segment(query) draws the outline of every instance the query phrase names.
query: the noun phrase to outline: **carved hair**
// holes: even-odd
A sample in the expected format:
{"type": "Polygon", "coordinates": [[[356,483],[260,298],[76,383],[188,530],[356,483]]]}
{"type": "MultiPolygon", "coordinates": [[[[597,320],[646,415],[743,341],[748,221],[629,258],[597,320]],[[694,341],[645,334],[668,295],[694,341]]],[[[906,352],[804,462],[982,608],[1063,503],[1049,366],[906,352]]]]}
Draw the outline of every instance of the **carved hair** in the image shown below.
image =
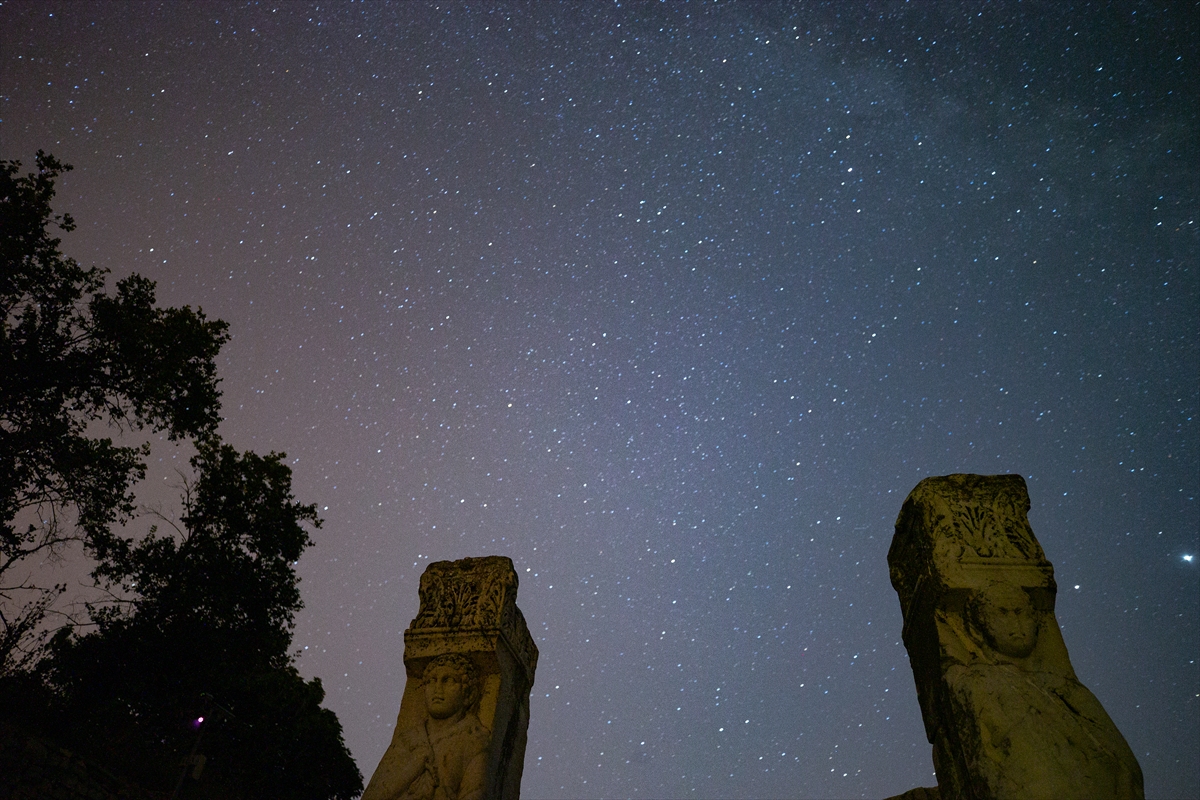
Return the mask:
{"type": "Polygon", "coordinates": [[[1006,582],[992,581],[972,593],[966,609],[971,621],[977,624],[982,624],[987,608],[997,599],[1001,597],[1008,599],[1019,599],[1030,606],[1031,611],[1036,614],[1036,610],[1027,591],[1020,587],[1006,582]]]}
{"type": "Polygon", "coordinates": [[[478,669],[473,661],[469,657],[455,653],[439,655],[429,661],[422,674],[423,682],[427,681],[432,674],[432,670],[436,667],[445,667],[455,670],[460,676],[460,680],[468,699],[465,704],[468,708],[474,705],[480,694],[479,675],[478,669]]]}

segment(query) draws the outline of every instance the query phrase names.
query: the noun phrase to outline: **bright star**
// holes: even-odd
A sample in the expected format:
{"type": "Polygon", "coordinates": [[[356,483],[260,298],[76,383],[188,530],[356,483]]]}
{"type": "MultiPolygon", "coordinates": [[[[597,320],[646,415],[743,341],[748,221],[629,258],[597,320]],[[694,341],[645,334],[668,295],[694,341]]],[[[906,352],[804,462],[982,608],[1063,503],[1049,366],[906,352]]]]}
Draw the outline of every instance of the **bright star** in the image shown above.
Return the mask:
{"type": "Polygon", "coordinates": [[[1194,556],[1191,554],[1186,554],[1182,556],[1183,560],[1190,563],[1193,561],[1194,556]]]}

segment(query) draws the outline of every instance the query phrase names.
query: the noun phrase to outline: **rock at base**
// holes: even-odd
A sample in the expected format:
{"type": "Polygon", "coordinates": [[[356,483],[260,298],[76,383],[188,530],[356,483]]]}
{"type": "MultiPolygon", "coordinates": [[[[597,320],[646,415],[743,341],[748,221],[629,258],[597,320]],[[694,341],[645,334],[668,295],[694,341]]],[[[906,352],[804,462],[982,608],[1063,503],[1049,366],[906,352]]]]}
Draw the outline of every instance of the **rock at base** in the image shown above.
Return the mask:
{"type": "Polygon", "coordinates": [[[888,800],[940,800],[940,794],[937,786],[933,787],[916,787],[898,795],[885,799],[888,800]]]}

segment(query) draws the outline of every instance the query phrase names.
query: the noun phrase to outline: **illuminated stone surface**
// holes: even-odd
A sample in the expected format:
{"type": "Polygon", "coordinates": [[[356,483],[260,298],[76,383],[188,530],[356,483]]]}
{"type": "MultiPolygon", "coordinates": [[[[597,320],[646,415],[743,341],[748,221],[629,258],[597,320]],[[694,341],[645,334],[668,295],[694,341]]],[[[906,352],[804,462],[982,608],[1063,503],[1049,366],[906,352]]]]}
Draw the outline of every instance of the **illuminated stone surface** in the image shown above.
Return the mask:
{"type": "Polygon", "coordinates": [[[1056,586],[1052,569],[1026,518],[1030,506],[1025,481],[1018,475],[950,475],[922,480],[908,496],[898,517],[888,559],[892,584],[898,593],[904,617],[903,639],[910,657],[927,735],[931,742],[940,798],[1143,798],[1142,773],[1135,756],[1097,698],[1076,678],[1054,614],[1056,586]]]}
{"type": "Polygon", "coordinates": [[[515,601],[519,581],[510,558],[494,556],[431,563],[421,577],[419,612],[406,631],[404,661],[408,675],[393,738],[368,785],[362,800],[515,800],[519,795],[529,715],[529,698],[539,654],[515,601]]]}

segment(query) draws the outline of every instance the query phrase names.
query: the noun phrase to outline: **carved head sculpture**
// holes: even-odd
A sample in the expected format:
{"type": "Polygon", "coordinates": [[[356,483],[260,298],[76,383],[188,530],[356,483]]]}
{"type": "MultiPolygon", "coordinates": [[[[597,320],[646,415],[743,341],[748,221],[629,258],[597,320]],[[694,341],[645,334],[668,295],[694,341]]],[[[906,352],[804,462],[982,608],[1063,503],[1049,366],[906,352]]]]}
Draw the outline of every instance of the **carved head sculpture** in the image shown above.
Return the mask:
{"type": "Polygon", "coordinates": [[[445,654],[432,659],[427,665],[423,673],[423,682],[427,711],[433,719],[447,719],[460,716],[473,706],[479,695],[479,680],[478,671],[472,659],[459,654],[445,654]]]}
{"type": "Polygon", "coordinates": [[[1037,642],[1039,623],[1039,615],[1026,591],[1009,583],[992,583],[974,593],[967,607],[968,619],[996,652],[1011,658],[1025,658],[1031,654],[1037,642]]]}

